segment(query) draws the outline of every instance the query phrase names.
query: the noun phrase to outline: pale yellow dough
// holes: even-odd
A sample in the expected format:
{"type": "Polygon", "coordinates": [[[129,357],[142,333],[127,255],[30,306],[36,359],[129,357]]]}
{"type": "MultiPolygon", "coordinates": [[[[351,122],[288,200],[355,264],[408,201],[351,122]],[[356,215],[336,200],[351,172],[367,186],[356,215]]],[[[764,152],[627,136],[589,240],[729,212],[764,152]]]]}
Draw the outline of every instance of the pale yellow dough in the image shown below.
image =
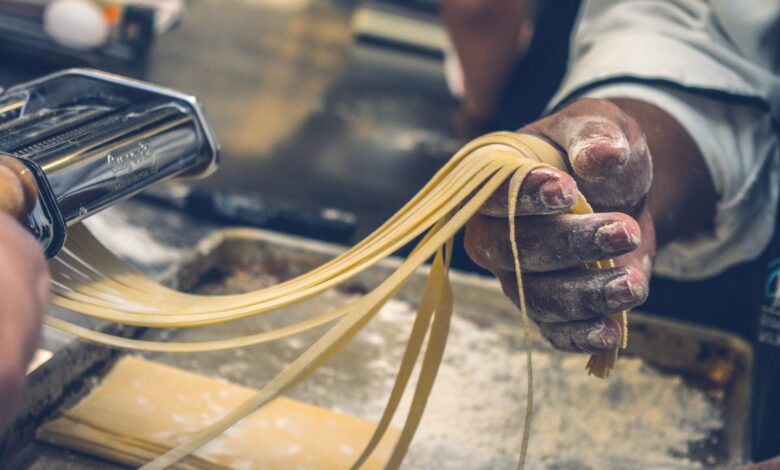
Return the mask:
{"type": "MultiPolygon", "coordinates": [[[[223,416],[255,393],[253,389],[209,378],[161,364],[127,356],[120,361],[95,390],[62,417],[46,424],[38,432],[39,439],[130,465],[143,464],[223,416]]],[[[238,424],[231,430],[182,460],[176,467],[285,470],[290,469],[347,469],[368,442],[376,423],[279,396],[238,424]]],[[[365,469],[380,469],[387,460],[400,432],[391,428],[366,463],[365,469]]]]}

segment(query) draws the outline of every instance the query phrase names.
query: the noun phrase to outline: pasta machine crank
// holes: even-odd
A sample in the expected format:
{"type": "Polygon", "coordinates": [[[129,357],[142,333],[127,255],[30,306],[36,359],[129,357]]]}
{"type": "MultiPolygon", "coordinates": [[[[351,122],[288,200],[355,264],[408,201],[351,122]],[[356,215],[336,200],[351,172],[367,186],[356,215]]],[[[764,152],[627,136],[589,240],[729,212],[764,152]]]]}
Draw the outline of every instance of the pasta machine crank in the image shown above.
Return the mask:
{"type": "Polygon", "coordinates": [[[20,185],[24,194],[15,214],[43,246],[48,257],[56,256],[65,242],[67,227],[152,185],[174,177],[205,177],[215,170],[219,157],[219,145],[197,101],[193,96],[147,83],[88,69],[70,69],[10,88],[0,95],[0,171],[15,173],[20,182],[0,192],[0,197],[19,193],[20,185]]]}

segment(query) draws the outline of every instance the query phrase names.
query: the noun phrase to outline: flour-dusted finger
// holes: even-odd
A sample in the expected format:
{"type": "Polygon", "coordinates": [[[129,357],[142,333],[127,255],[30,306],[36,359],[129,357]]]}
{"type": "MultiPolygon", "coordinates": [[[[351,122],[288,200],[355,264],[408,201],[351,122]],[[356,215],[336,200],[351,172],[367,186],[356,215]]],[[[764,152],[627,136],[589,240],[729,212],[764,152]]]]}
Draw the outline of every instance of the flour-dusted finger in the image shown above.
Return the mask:
{"type": "MultiPolygon", "coordinates": [[[[641,239],[640,228],[634,219],[622,213],[603,213],[599,214],[540,216],[519,217],[520,227],[516,233],[522,267],[525,272],[544,272],[576,267],[589,262],[607,259],[629,252],[639,246],[641,239]]],[[[492,271],[514,269],[513,255],[509,241],[508,225],[505,219],[477,215],[466,227],[465,244],[468,254],[479,266],[492,271]]]]}
{"type": "MultiPolygon", "coordinates": [[[[517,202],[517,215],[537,215],[563,213],[571,209],[577,202],[579,195],[576,182],[569,174],[552,168],[539,168],[528,174],[520,189],[517,202]]],[[[487,201],[480,212],[485,215],[496,217],[506,217],[508,212],[508,193],[509,183],[507,180],[487,201]]]]}
{"type": "Polygon", "coordinates": [[[606,316],[594,319],[561,323],[542,323],[538,325],[542,335],[557,349],[565,351],[592,354],[599,354],[614,350],[619,347],[621,340],[621,327],[616,321],[606,316]]]}
{"type": "MultiPolygon", "coordinates": [[[[625,266],[607,269],[576,269],[552,273],[534,274],[524,274],[523,281],[529,317],[539,323],[552,323],[585,320],[615,313],[639,306],[646,300],[649,290],[648,280],[642,271],[633,267],[625,266]]],[[[496,274],[506,295],[518,305],[516,278],[514,272],[504,271],[496,274]]]]}

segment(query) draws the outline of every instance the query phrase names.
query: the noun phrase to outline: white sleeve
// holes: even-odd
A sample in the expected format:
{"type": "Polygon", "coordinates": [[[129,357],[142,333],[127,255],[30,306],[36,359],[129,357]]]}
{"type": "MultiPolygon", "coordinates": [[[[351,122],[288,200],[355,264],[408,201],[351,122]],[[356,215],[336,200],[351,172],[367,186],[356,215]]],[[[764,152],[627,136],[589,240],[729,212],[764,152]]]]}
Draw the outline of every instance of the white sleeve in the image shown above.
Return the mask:
{"type": "Polygon", "coordinates": [[[780,2],[749,0],[738,2],[719,0],[635,0],[629,1],[585,0],[573,34],[569,70],[558,92],[549,105],[548,111],[579,97],[630,98],[654,104],[671,115],[687,130],[702,152],[719,196],[714,223],[688,238],[674,241],[659,252],[656,262],[656,273],[672,278],[695,279],[710,277],[731,266],[757,257],[767,245],[773,233],[778,194],[780,150],[778,142],[780,114],[780,23],[780,2]]]}
{"type": "MultiPolygon", "coordinates": [[[[666,111],[683,126],[698,146],[710,171],[719,198],[713,225],[702,229],[692,236],[672,242],[659,251],[654,272],[662,276],[680,279],[699,279],[712,276],[738,263],[756,258],[768,244],[774,231],[780,176],[780,147],[770,114],[752,106],[730,104],[718,100],[668,87],[637,84],[612,84],[593,89],[577,97],[610,98],[630,98],[650,103],[666,111]]],[[[662,181],[656,180],[655,184],[663,185],[662,181]]]]}
{"type": "Polygon", "coordinates": [[[573,33],[568,73],[550,105],[549,110],[574,95],[609,82],[667,84],[765,108],[780,120],[780,2],[761,0],[724,1],[720,0],[638,0],[626,1],[604,0],[585,0],[583,4],[573,33]]]}

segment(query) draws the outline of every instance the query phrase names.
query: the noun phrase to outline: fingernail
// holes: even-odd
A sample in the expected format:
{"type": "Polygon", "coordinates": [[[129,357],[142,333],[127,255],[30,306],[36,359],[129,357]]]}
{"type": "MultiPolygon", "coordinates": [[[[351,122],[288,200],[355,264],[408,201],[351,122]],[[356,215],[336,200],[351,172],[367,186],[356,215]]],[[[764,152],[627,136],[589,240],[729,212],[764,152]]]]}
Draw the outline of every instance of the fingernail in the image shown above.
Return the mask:
{"type": "Polygon", "coordinates": [[[639,287],[633,284],[628,273],[608,282],[605,287],[605,295],[608,307],[617,308],[635,302],[640,296],[639,287]]]}
{"type": "Polygon", "coordinates": [[[586,340],[592,347],[600,351],[607,351],[617,348],[620,340],[620,332],[615,333],[613,330],[606,325],[602,325],[594,328],[586,334],[586,340]]]}
{"type": "Polygon", "coordinates": [[[564,208],[569,206],[576,199],[576,188],[569,187],[572,185],[564,184],[556,174],[553,178],[547,181],[540,186],[539,191],[541,199],[545,206],[551,209],[564,208]]]}
{"type": "Polygon", "coordinates": [[[600,136],[594,138],[584,139],[573,145],[570,149],[571,161],[577,173],[584,177],[597,179],[603,178],[621,170],[628,161],[630,154],[630,145],[623,135],[618,138],[600,136]]]}
{"type": "Polygon", "coordinates": [[[629,232],[623,222],[614,222],[598,228],[595,237],[595,243],[604,251],[610,253],[624,250],[638,246],[639,241],[637,235],[629,232]]]}

